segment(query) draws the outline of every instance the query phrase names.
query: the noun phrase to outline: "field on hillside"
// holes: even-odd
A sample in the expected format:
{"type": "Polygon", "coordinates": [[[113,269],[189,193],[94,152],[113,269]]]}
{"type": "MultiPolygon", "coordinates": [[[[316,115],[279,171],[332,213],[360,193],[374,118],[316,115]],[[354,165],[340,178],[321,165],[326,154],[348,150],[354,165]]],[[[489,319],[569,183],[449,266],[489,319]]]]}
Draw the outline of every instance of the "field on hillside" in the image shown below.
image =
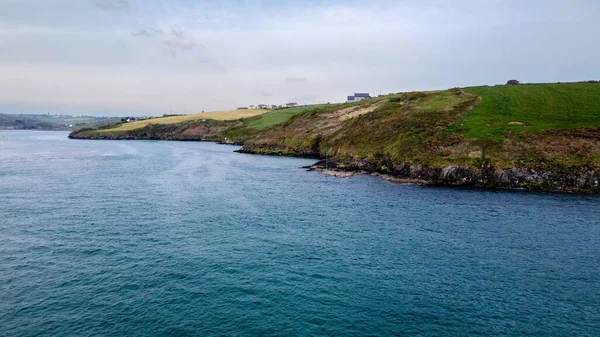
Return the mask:
{"type": "Polygon", "coordinates": [[[569,83],[567,84],[542,84],[490,86],[464,88],[465,92],[481,96],[483,100],[480,106],[476,108],[463,118],[451,126],[451,130],[456,131],[469,138],[501,140],[505,131],[521,131],[525,130],[536,132],[548,129],[569,129],[581,126],[590,127],[600,127],[600,83],[569,83]]]}
{"type": "Polygon", "coordinates": [[[97,132],[112,132],[125,131],[139,129],[151,124],[174,124],[189,121],[206,119],[223,120],[236,120],[238,119],[252,117],[266,113],[269,110],[231,110],[229,111],[218,111],[178,116],[163,117],[123,124],[115,128],[100,130],[97,132]]]}
{"type": "Polygon", "coordinates": [[[273,127],[289,121],[295,118],[300,117],[305,114],[310,114],[318,112],[334,110],[340,108],[347,108],[358,107],[377,103],[390,97],[384,98],[376,98],[364,100],[356,103],[319,104],[274,110],[259,116],[243,120],[243,126],[237,126],[225,131],[221,136],[226,137],[230,140],[240,143],[244,142],[263,132],[270,127],[273,127]]]}
{"type": "Polygon", "coordinates": [[[316,105],[310,105],[292,108],[281,109],[272,111],[253,118],[248,121],[247,126],[254,129],[262,129],[278,124],[282,123],[288,120],[293,116],[301,113],[305,111],[314,109],[327,107],[336,105],[324,104],[320,104],[316,105]]]}

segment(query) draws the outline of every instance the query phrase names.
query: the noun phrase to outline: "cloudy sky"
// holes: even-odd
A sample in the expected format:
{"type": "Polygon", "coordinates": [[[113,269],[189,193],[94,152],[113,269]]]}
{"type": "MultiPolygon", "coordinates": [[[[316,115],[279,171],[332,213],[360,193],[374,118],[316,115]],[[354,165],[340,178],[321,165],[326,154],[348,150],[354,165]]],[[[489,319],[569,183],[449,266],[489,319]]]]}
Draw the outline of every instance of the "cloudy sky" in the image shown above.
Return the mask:
{"type": "Polygon", "coordinates": [[[229,109],[257,103],[277,104],[293,101],[301,103],[339,102],[355,91],[379,93],[503,83],[512,78],[527,82],[568,81],[600,79],[599,37],[600,25],[600,1],[596,0],[361,0],[226,0],[214,1],[192,0],[0,0],[0,112],[11,113],[41,112],[106,115],[182,113],[229,109]]]}

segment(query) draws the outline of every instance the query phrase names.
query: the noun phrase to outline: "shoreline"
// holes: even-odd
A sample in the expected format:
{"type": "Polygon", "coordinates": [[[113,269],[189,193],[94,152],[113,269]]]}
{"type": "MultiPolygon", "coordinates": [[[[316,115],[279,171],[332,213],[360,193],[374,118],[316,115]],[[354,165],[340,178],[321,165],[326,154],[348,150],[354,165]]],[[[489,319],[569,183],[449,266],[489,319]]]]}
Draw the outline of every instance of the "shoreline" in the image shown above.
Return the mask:
{"type": "Polygon", "coordinates": [[[394,174],[362,169],[348,168],[339,169],[334,165],[326,170],[322,160],[310,166],[304,167],[310,171],[318,172],[325,175],[334,177],[345,178],[361,175],[370,175],[392,183],[424,186],[492,190],[519,191],[525,191],[564,194],[572,194],[600,196],[600,175],[590,176],[588,171],[567,177],[562,177],[556,172],[540,172],[534,173],[525,168],[495,169],[491,167],[484,167],[480,170],[462,166],[447,166],[443,168],[435,168],[419,165],[405,166],[403,170],[394,174]],[[563,182],[565,180],[579,182],[580,186],[571,186],[563,182]]]}
{"type": "Polygon", "coordinates": [[[329,159],[329,167],[325,171],[325,162],[322,156],[315,153],[286,152],[278,150],[265,150],[258,152],[244,147],[242,142],[229,142],[217,139],[195,139],[171,137],[137,137],[132,135],[83,137],[69,135],[69,139],[84,140],[147,140],[212,142],[217,144],[243,147],[233,152],[245,154],[301,158],[317,160],[314,164],[302,168],[329,176],[340,178],[348,178],[360,175],[371,175],[392,183],[426,186],[461,188],[471,188],[485,190],[528,191],[563,194],[574,194],[600,196],[600,172],[584,167],[578,167],[579,172],[573,169],[558,172],[527,167],[519,168],[497,169],[490,165],[485,165],[478,169],[459,165],[452,165],[444,167],[430,167],[423,165],[407,165],[392,166],[385,172],[381,172],[377,163],[361,160],[354,161],[340,169],[336,159],[329,159]]]}
{"type": "Polygon", "coordinates": [[[548,190],[542,189],[535,189],[524,187],[488,187],[464,185],[440,184],[425,180],[420,179],[402,178],[391,175],[365,171],[359,171],[355,172],[332,169],[313,168],[312,166],[306,166],[307,171],[313,172],[336,178],[349,178],[357,176],[372,176],[391,183],[401,185],[411,185],[427,187],[432,187],[468,190],[493,191],[514,192],[524,192],[548,194],[569,195],[589,196],[594,197],[600,197],[600,192],[565,189],[548,190]]]}

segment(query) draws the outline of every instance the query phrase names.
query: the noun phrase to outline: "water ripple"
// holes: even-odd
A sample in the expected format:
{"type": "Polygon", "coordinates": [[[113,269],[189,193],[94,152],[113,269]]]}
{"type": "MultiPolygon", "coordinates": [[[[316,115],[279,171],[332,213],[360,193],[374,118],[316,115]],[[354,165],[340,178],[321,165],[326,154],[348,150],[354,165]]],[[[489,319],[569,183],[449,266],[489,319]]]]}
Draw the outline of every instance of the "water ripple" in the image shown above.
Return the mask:
{"type": "Polygon", "coordinates": [[[64,133],[10,132],[0,147],[0,335],[15,336],[48,335],[70,336],[225,335],[471,335],[499,336],[600,335],[600,200],[591,197],[522,193],[470,191],[395,185],[370,177],[336,179],[298,169],[310,160],[251,156],[232,153],[233,148],[209,143],[69,141],[64,133]]]}

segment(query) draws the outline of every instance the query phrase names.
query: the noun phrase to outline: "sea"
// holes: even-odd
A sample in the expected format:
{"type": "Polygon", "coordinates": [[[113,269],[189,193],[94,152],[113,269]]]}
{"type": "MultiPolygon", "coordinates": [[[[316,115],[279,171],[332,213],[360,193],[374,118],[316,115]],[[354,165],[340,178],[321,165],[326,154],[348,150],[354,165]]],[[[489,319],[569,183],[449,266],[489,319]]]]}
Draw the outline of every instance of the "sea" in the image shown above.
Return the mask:
{"type": "Polygon", "coordinates": [[[441,188],[394,184],[372,176],[330,177],[303,169],[311,160],[235,153],[237,147],[203,142],[69,140],[65,132],[21,131],[0,131],[0,336],[600,336],[600,198],[594,196],[441,188]]]}

